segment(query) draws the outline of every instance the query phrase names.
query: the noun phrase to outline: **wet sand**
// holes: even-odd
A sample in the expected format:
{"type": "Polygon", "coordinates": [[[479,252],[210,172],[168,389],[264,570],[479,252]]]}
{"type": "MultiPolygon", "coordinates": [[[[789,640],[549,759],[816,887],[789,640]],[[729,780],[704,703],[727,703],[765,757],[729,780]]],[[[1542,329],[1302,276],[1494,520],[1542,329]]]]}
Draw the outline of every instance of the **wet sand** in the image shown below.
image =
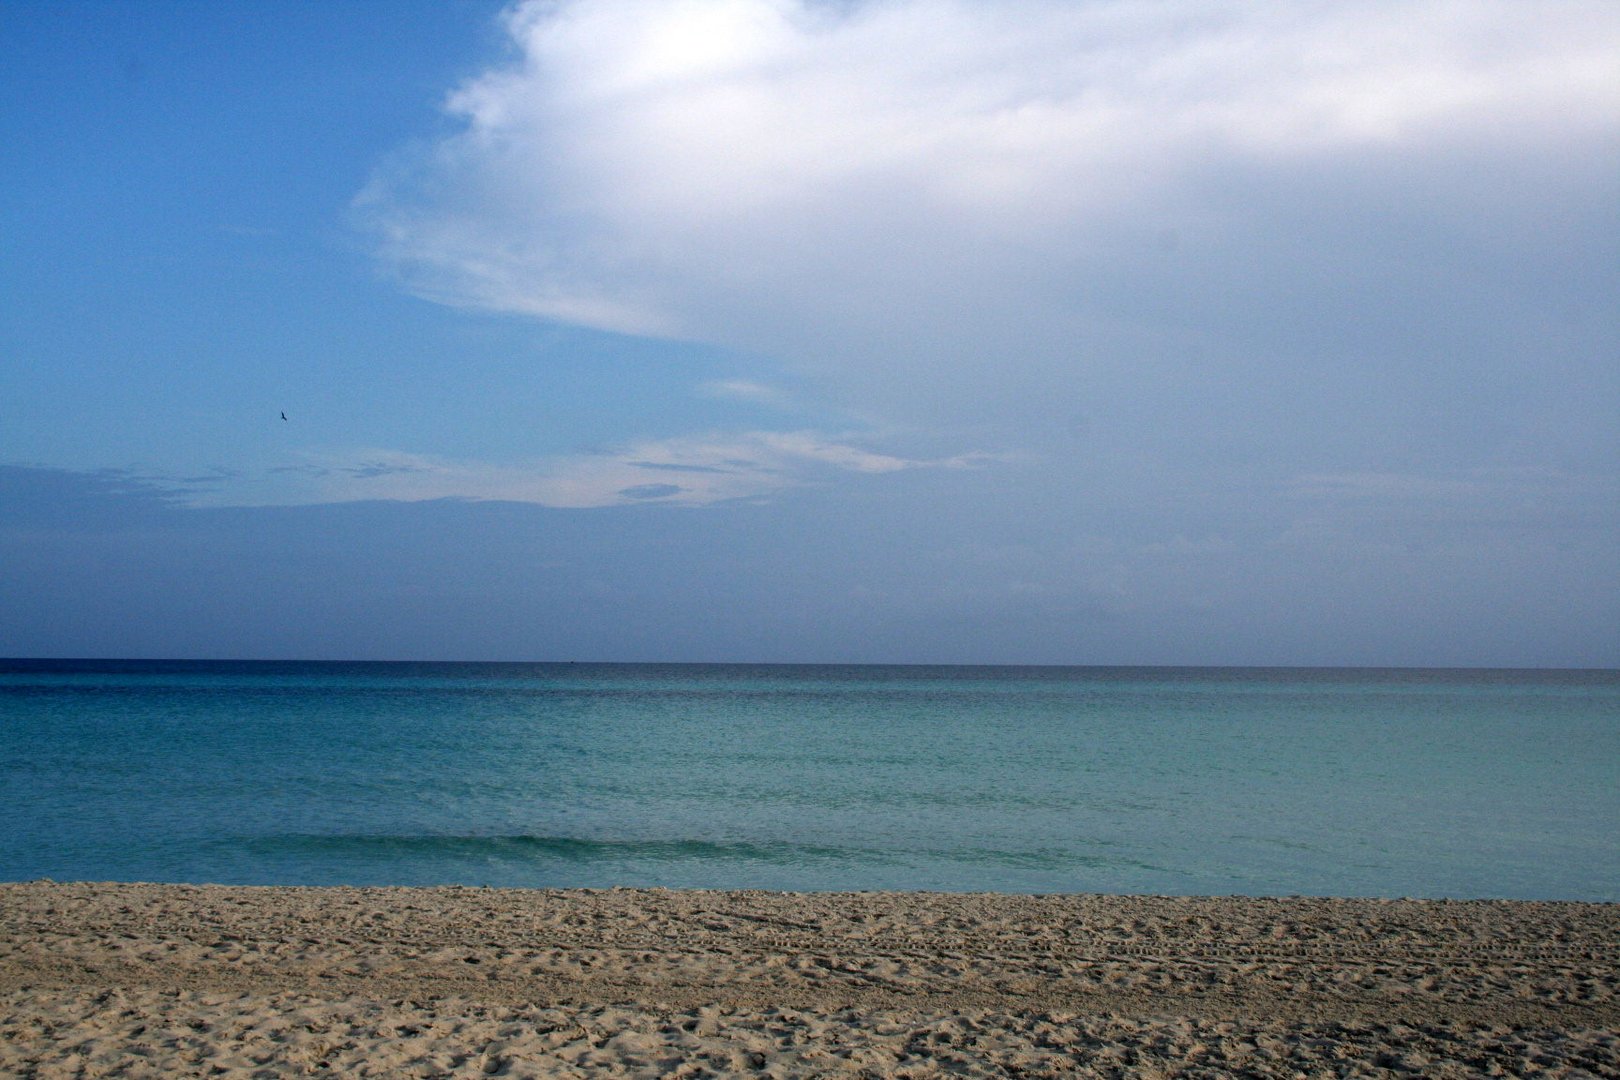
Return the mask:
{"type": "Polygon", "coordinates": [[[654,890],[320,889],[29,883],[0,885],[0,1074],[24,1076],[875,1076],[1620,1076],[1620,905],[1526,902],[897,894],[794,894],[654,890]]]}

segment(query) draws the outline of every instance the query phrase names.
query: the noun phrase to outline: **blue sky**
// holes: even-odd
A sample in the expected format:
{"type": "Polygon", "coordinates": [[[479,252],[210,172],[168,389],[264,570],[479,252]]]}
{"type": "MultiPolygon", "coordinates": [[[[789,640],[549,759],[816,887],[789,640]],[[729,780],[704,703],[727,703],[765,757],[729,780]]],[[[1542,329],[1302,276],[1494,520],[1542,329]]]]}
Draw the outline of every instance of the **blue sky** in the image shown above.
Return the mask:
{"type": "Polygon", "coordinates": [[[1279,8],[1042,0],[589,0],[523,4],[13,3],[0,16],[0,435],[0,655],[967,662],[1616,666],[1620,653],[1620,18],[1610,3],[1306,3],[1279,8]]]}

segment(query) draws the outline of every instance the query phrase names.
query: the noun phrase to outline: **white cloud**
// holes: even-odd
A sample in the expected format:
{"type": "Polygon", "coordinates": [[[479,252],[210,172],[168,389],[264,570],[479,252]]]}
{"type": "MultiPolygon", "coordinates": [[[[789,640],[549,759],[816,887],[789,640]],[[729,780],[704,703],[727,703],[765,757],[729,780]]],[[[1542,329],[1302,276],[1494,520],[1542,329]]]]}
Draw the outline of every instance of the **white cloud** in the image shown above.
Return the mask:
{"type": "Polygon", "coordinates": [[[188,494],[193,505],[275,505],[374,500],[419,501],[444,498],[515,501],[565,508],[598,507],[655,501],[688,507],[768,497],[784,490],[823,482],[847,473],[872,475],[924,468],[968,468],[991,459],[985,454],[929,460],[904,458],[876,452],[816,432],[747,432],[633,442],[602,453],[562,455],[519,464],[495,464],[376,449],[306,455],[299,465],[283,467],[258,482],[241,479],[218,491],[188,494]]]}
{"type": "Polygon", "coordinates": [[[685,337],[768,351],[822,371],[897,362],[893,341],[969,342],[951,355],[919,350],[926,365],[1008,366],[983,344],[1006,337],[1049,349],[1074,340],[1076,295],[1113,261],[1121,223],[1140,218],[1154,237],[1217,229],[1221,208],[1191,193],[1210,168],[1254,169],[1263,174],[1377,160],[1411,163],[1465,144],[1508,149],[1614,135],[1620,116],[1620,8],[1601,0],[1556,0],[1531,7],[1507,0],[1217,5],[1137,0],[878,0],[850,5],[790,0],[528,0],[506,17],[521,58],[468,81],[446,103],[465,130],[384,170],[360,200],[389,260],[415,290],[436,299],[639,334],[685,337]]]}
{"type": "Polygon", "coordinates": [[[705,382],[698,390],[703,396],[735,400],[781,408],[791,407],[793,403],[789,395],[777,388],[757,381],[745,379],[727,379],[705,382]]]}

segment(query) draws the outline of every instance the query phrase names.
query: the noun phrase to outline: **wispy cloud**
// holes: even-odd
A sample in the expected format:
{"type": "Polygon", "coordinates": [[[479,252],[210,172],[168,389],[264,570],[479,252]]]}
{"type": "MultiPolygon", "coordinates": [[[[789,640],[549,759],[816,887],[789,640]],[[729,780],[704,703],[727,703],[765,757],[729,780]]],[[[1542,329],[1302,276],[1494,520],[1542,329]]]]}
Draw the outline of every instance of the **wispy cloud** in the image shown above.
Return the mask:
{"type": "Polygon", "coordinates": [[[839,438],[813,432],[745,432],[635,442],[607,451],[556,456],[518,464],[496,464],[377,449],[306,455],[305,461],[276,469],[256,483],[244,477],[216,491],[186,493],[195,505],[268,505],[383,500],[418,501],[434,499],[506,500],[558,507],[584,508],[650,502],[695,506],[769,497],[788,489],[846,478],[930,468],[968,468],[994,460],[991,454],[970,454],[938,459],[907,458],[866,449],[839,438]]]}
{"type": "Polygon", "coordinates": [[[734,400],[780,408],[789,408],[794,404],[790,396],[783,390],[758,381],[737,378],[705,382],[699,388],[699,393],[708,397],[734,400]]]}
{"type": "Polygon", "coordinates": [[[623,489],[617,494],[624,498],[638,501],[664,499],[680,494],[684,489],[678,485],[668,484],[645,484],[623,489]]]}
{"type": "Polygon", "coordinates": [[[1585,473],[1545,467],[1500,467],[1417,471],[1361,471],[1301,475],[1290,486],[1290,493],[1309,511],[1295,526],[1321,527],[1327,521],[1383,519],[1406,523],[1515,525],[1545,530],[1572,527],[1612,528],[1620,500],[1620,480],[1611,475],[1585,473]]]}
{"type": "Polygon", "coordinates": [[[1620,489],[1615,479],[1591,477],[1543,467],[1516,468],[1480,468],[1419,472],[1367,471],[1304,474],[1295,479],[1292,486],[1295,494],[1312,497],[1441,502],[1492,495],[1569,497],[1593,494],[1595,488],[1620,489]]]}

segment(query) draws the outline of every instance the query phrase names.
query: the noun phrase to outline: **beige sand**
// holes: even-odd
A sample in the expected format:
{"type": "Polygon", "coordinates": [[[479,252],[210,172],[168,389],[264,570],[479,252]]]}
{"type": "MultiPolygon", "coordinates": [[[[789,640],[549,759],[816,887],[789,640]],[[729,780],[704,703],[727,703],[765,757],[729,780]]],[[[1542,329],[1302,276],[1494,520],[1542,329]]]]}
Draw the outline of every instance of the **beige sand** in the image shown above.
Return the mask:
{"type": "Polygon", "coordinates": [[[1594,904],[891,894],[771,894],[754,892],[305,889],[32,883],[0,886],[0,1074],[24,1076],[329,1075],[384,1076],[1224,1076],[1521,1075],[1620,1076],[1620,906],[1594,904]]]}

